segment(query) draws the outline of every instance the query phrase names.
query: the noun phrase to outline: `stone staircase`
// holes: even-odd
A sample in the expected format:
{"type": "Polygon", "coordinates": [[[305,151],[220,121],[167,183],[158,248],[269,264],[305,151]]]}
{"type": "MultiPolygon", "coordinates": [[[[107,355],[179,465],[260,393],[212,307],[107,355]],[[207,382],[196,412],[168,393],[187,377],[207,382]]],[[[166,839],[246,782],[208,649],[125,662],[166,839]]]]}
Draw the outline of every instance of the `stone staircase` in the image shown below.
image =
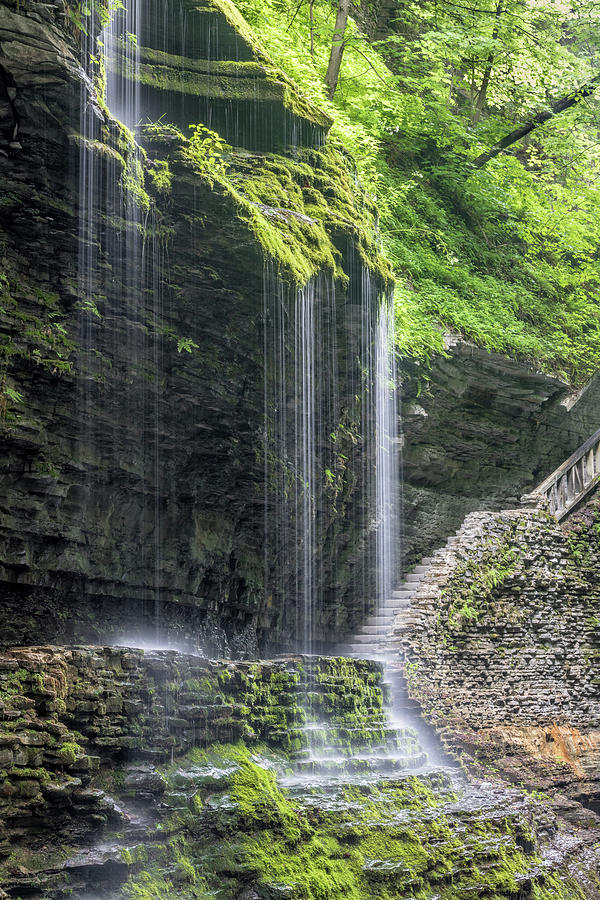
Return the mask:
{"type": "Polygon", "coordinates": [[[418,565],[407,575],[403,581],[379,609],[369,616],[354,635],[336,647],[336,652],[353,657],[382,660],[391,663],[397,661],[403,645],[402,638],[398,635],[399,625],[408,625],[412,601],[433,564],[437,567],[442,564],[446,556],[473,528],[468,518],[453,535],[448,537],[445,544],[436,550],[432,556],[424,557],[418,565]]]}
{"type": "Polygon", "coordinates": [[[433,557],[425,557],[413,570],[376,612],[367,618],[357,633],[351,637],[341,650],[349,655],[367,658],[383,659],[395,656],[401,646],[401,641],[393,635],[394,622],[397,616],[408,611],[412,599],[433,561],[433,557]]]}
{"type": "MultiPolygon", "coordinates": [[[[395,660],[401,651],[403,643],[397,632],[410,624],[410,612],[411,602],[432,564],[442,565],[444,555],[458,543],[468,537],[473,529],[477,530],[479,518],[488,514],[471,513],[465,520],[455,534],[447,539],[445,546],[435,551],[433,557],[425,557],[420,562],[376,612],[367,618],[357,633],[337,650],[350,656],[368,659],[395,660]]],[[[563,520],[587,498],[600,484],[600,430],[598,430],[532,492],[523,496],[520,501],[524,506],[545,508],[559,521],[563,520]]]]}

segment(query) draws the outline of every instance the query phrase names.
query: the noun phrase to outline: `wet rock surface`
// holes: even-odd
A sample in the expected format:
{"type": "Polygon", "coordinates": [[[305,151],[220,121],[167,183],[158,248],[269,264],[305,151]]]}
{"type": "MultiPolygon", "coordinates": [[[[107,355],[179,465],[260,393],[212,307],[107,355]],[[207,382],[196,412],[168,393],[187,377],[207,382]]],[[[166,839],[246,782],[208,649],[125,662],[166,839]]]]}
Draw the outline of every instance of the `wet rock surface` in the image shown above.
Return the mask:
{"type": "MultiPolygon", "coordinates": [[[[65,828],[83,832],[120,816],[119,808],[91,785],[103,766],[130,758],[160,762],[213,742],[262,741],[289,752],[299,752],[306,743],[304,726],[308,714],[299,706],[302,697],[307,696],[316,717],[335,716],[335,706],[341,707],[339,728],[334,729],[339,748],[368,747],[383,737],[381,672],[375,662],[324,661],[313,664],[298,657],[278,661],[236,664],[166,651],[147,652],[121,648],[17,648],[0,656],[0,749],[4,779],[0,791],[0,814],[3,818],[2,850],[6,856],[15,841],[31,839],[31,826],[42,835],[63,822],[65,828]]],[[[128,794],[155,796],[166,790],[161,776],[147,764],[130,768],[122,783],[128,794]]]]}
{"type": "Polygon", "coordinates": [[[42,753],[37,774],[23,779],[39,783],[36,797],[8,792],[25,770],[19,759],[4,771],[0,797],[3,834],[0,867],[1,887],[9,898],[173,898],[221,897],[225,900],[286,898],[449,898],[597,898],[593,872],[598,871],[592,832],[580,822],[571,825],[546,803],[520,790],[482,779],[469,781],[458,769],[428,767],[410,729],[398,727],[389,715],[380,664],[359,660],[307,657],[234,664],[167,652],[144,652],[121,648],[42,648],[13,650],[2,655],[3,746],[42,753]],[[214,718],[215,695],[219,696],[221,725],[214,718]],[[405,761],[405,766],[381,765],[383,759],[405,761]]]}
{"type": "Polygon", "coordinates": [[[576,393],[565,383],[530,368],[524,363],[506,358],[453,338],[448,341],[448,357],[435,360],[429,373],[407,363],[402,364],[403,380],[404,555],[409,566],[441,546],[459,527],[467,514],[478,510],[502,510],[517,504],[519,497],[542,481],[600,427],[599,383],[597,379],[576,393]]]}
{"type": "MultiPolygon", "coordinates": [[[[0,339],[7,352],[0,396],[0,504],[0,594],[5,612],[3,646],[55,639],[64,642],[139,640],[155,629],[157,604],[174,639],[199,643],[209,655],[258,656],[258,645],[292,645],[296,600],[266,603],[264,584],[264,251],[245,210],[184,157],[176,131],[149,126],[139,153],[93,91],[92,78],[102,78],[86,57],[100,21],[87,21],[88,41],[62,5],[5,0],[0,5],[0,298],[0,339]],[[87,231],[80,205],[86,176],[93,182],[92,233],[87,231]],[[159,172],[170,172],[169,185],[154,181],[159,172]],[[84,272],[91,259],[95,275],[84,272]]],[[[244,116],[231,114],[231,100],[224,101],[223,116],[239,123],[238,150],[228,149],[241,191],[254,177],[272,186],[279,178],[287,192],[321,211],[320,231],[339,267],[337,282],[327,275],[317,305],[333,297],[346,316],[356,304],[345,279],[360,284],[362,233],[330,187],[335,177],[359,190],[336,157],[337,172],[322,172],[323,159],[309,153],[328,121],[298,98],[282,74],[266,76],[254,51],[215,6],[197,7],[189,15],[210,25],[223,57],[220,68],[247,65],[260,82],[277,88],[277,128],[268,120],[260,150],[247,150],[244,116]],[[272,153],[289,124],[283,94],[308,127],[293,159],[272,153]]],[[[328,602],[325,627],[336,627],[336,617],[359,618],[366,599],[354,585],[371,537],[358,475],[365,463],[360,404],[354,404],[358,365],[347,347],[339,356],[348,366],[345,383],[336,385],[338,404],[322,418],[327,435],[343,422],[352,439],[338,444],[345,469],[334,502],[328,493],[320,504],[325,559],[341,560],[322,576],[328,602]]],[[[174,2],[163,12],[181,41],[184,7],[174,2]]],[[[282,549],[283,583],[293,583],[293,546],[282,549]]],[[[284,222],[298,214],[313,246],[314,217],[279,209],[284,222]]],[[[179,125],[201,122],[205,98],[195,97],[199,105],[179,125]]],[[[144,54],[154,52],[166,35],[148,34],[144,54]]],[[[174,113],[173,92],[151,88],[174,113]]],[[[375,219],[365,200],[365,222],[375,219]]],[[[220,75],[216,66],[212,87],[217,91],[220,75]]],[[[255,203],[270,216],[277,210],[255,203]]]]}

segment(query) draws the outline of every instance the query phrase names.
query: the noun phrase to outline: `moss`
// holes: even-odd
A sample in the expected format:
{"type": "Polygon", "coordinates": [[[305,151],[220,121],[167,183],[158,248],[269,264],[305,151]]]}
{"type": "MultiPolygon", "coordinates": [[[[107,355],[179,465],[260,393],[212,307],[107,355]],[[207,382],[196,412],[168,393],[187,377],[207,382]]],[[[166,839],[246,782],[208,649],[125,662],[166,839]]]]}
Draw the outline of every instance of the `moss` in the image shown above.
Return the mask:
{"type": "Polygon", "coordinates": [[[63,845],[41,850],[23,847],[11,848],[9,855],[3,858],[0,868],[0,883],[6,884],[15,871],[21,868],[31,873],[40,872],[59,867],[75,852],[75,848],[68,845],[63,845]]]}
{"type": "Polygon", "coordinates": [[[447,601],[448,627],[452,630],[459,629],[466,621],[479,619],[495,591],[514,575],[526,549],[519,541],[517,536],[518,524],[514,522],[502,535],[500,539],[491,541],[455,568],[441,596],[447,601]]]}
{"type": "Polygon", "coordinates": [[[593,577],[600,562],[600,501],[595,498],[585,506],[583,510],[569,519],[566,528],[567,547],[571,558],[571,568],[575,571],[580,571],[593,577]]]}
{"type": "Polygon", "coordinates": [[[362,900],[366,895],[360,890],[360,880],[344,858],[345,854],[338,841],[331,837],[312,838],[298,846],[292,846],[268,834],[249,838],[244,848],[249,867],[257,873],[259,883],[289,887],[289,892],[283,896],[321,900],[337,898],[351,900],[362,900]]]}
{"type": "MultiPolygon", "coordinates": [[[[122,896],[128,900],[164,900],[169,897],[176,897],[182,900],[208,900],[211,896],[201,884],[193,883],[183,886],[177,883],[177,875],[178,869],[172,878],[167,877],[159,868],[155,867],[151,869],[142,871],[130,877],[122,890],[122,896]]],[[[189,872],[189,867],[193,868],[191,861],[184,871],[189,872]]]]}
{"type": "Polygon", "coordinates": [[[150,210],[151,202],[145,186],[145,170],[146,156],[145,152],[136,142],[133,133],[119,122],[117,134],[117,147],[123,159],[123,166],[121,174],[121,183],[123,192],[127,201],[136,205],[142,210],[146,211],[150,210]]]}
{"type": "Polygon", "coordinates": [[[196,792],[191,798],[189,802],[189,806],[192,813],[197,816],[202,812],[204,805],[202,798],[199,792],[196,792]]]}
{"type": "Polygon", "coordinates": [[[74,765],[78,759],[85,755],[82,747],[78,744],[72,741],[66,742],[59,747],[57,752],[60,759],[63,764],[69,767],[74,765]]]}
{"type": "Polygon", "coordinates": [[[10,422],[16,418],[16,410],[21,411],[25,400],[11,374],[18,363],[34,366],[55,377],[69,375],[72,371],[71,355],[76,347],[67,330],[65,323],[66,318],[59,306],[57,295],[44,291],[14,275],[12,268],[0,258],[2,273],[0,280],[0,315],[5,333],[0,339],[0,418],[10,422]]]}
{"type": "Polygon", "coordinates": [[[380,251],[377,240],[375,211],[367,197],[354,184],[343,157],[333,146],[327,145],[324,149],[299,151],[296,159],[280,156],[233,157],[228,174],[230,183],[241,206],[240,217],[246,221],[265,249],[280,265],[284,273],[303,284],[320,271],[328,270],[342,280],[348,279],[342,267],[342,253],[335,240],[344,234],[356,241],[358,252],[365,265],[384,283],[391,280],[390,271],[380,251]]]}
{"type": "MultiPolygon", "coordinates": [[[[260,62],[264,64],[271,78],[275,81],[285,86],[285,106],[296,115],[316,124],[325,129],[330,128],[332,120],[325,111],[311,101],[288,75],[274,65],[252,29],[231,0],[206,0],[205,6],[222,14],[229,24],[250,49],[255,58],[260,62]]],[[[194,2],[191,8],[198,8],[199,4],[194,2]]]]}
{"type": "Polygon", "coordinates": [[[145,47],[140,47],[139,52],[139,57],[142,62],[194,72],[210,75],[225,76],[233,78],[244,77],[254,77],[258,78],[266,76],[266,70],[263,65],[255,61],[223,60],[212,60],[194,59],[168,53],[163,51],[145,47]]]}
{"type": "Polygon", "coordinates": [[[218,72],[213,74],[206,74],[185,70],[175,70],[162,66],[142,64],[136,74],[136,79],[142,84],[164,91],[169,91],[180,95],[185,94],[196,97],[203,97],[215,100],[232,100],[250,102],[284,102],[285,96],[284,86],[274,80],[263,77],[257,80],[255,76],[231,78],[228,74],[220,77],[218,72]]]}
{"type": "Polygon", "coordinates": [[[18,670],[12,671],[0,678],[0,699],[7,700],[22,693],[24,685],[30,678],[30,674],[26,669],[19,668],[18,670]]]}
{"type": "Polygon", "coordinates": [[[298,816],[277,786],[275,774],[246,758],[241,760],[239,768],[233,777],[231,787],[231,797],[237,805],[246,826],[251,829],[269,827],[275,828],[283,834],[287,840],[294,842],[298,840],[302,832],[298,816]]]}
{"type": "MultiPolygon", "coordinates": [[[[582,889],[575,883],[574,879],[570,878],[564,879],[557,875],[552,874],[545,877],[542,884],[534,884],[531,893],[532,900],[586,900],[586,895],[582,889]]],[[[600,887],[597,877],[592,876],[597,888],[600,887]]]]}
{"type": "Polygon", "coordinates": [[[167,156],[171,170],[176,160],[185,161],[215,191],[233,200],[239,220],[249,228],[267,256],[272,258],[280,276],[292,283],[302,285],[321,272],[327,271],[342,282],[347,282],[343,256],[350,242],[355,245],[360,259],[382,285],[391,285],[391,272],[379,246],[376,209],[372,201],[357,185],[343,153],[330,143],[320,149],[299,149],[293,157],[277,154],[236,152],[215,133],[201,126],[189,140],[175,128],[157,123],[144,128],[145,139],[160,145],[160,156],[167,156]]]}
{"type": "Polygon", "coordinates": [[[39,767],[33,768],[20,766],[12,769],[7,773],[11,778],[24,779],[29,779],[37,781],[41,783],[46,783],[51,780],[51,776],[47,770],[39,767]]]}
{"type": "Polygon", "coordinates": [[[171,189],[173,177],[169,165],[168,161],[162,160],[155,160],[149,170],[150,177],[154,186],[159,193],[168,193],[171,189]]]}

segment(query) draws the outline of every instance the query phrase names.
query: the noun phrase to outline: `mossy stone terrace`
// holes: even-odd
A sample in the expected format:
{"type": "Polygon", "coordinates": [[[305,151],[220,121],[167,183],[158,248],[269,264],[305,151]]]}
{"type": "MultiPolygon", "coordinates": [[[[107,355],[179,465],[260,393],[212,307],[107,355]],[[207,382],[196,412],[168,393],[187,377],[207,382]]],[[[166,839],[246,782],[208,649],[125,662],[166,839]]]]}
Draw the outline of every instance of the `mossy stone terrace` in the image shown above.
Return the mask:
{"type": "Polygon", "coordinates": [[[357,747],[346,735],[358,732],[360,746],[381,721],[381,670],[372,662],[326,658],[301,658],[259,663],[215,663],[171,652],[149,653],[108,648],[27,648],[2,655],[2,749],[4,769],[0,800],[3,815],[2,882],[12,898],[37,887],[43,897],[61,898],[81,889],[92,872],[99,891],[126,898],[272,897],[324,900],[340,898],[460,898],[472,891],[485,898],[515,898],[527,883],[530,897],[582,898],[570,881],[546,869],[538,852],[536,827],[545,810],[517,791],[510,793],[511,812],[507,812],[504,788],[471,797],[466,782],[453,773],[403,774],[382,778],[298,778],[295,760],[302,759],[311,717],[329,729],[329,737],[350,760],[357,747]],[[21,827],[35,816],[39,838],[21,840],[21,827]],[[112,863],[101,867],[93,852],[76,846],[100,839],[100,857],[112,863]],[[60,821],[64,840],[48,849],[48,836],[60,821]],[[296,728],[299,742],[281,740],[296,728]]]}

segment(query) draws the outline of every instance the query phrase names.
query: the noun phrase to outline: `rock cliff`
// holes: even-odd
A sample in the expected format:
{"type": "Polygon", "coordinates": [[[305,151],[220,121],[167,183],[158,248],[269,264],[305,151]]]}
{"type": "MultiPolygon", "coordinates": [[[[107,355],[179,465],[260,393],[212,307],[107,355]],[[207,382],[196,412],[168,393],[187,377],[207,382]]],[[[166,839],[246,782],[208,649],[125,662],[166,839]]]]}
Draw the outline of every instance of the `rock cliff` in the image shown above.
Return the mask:
{"type": "MultiPolygon", "coordinates": [[[[370,583],[371,503],[357,474],[370,466],[364,435],[370,426],[361,376],[361,322],[365,271],[371,271],[370,316],[389,278],[374,241],[375,216],[340,152],[322,145],[328,122],[265,57],[227,5],[172,2],[161,8],[169,25],[157,28],[158,7],[145,8],[134,72],[105,34],[105,60],[94,41],[107,16],[101,3],[82,19],[77,6],[6,2],[0,5],[0,82],[1,378],[0,573],[6,620],[3,643],[139,636],[160,621],[181,640],[191,636],[211,650],[256,653],[257,641],[294,642],[297,617],[292,558],[298,550],[287,512],[276,505],[280,484],[303,478],[295,463],[265,445],[265,435],[278,430],[271,422],[296,403],[294,328],[275,333],[276,315],[293,318],[297,282],[311,281],[317,326],[332,336],[327,365],[337,358],[335,393],[316,397],[320,426],[314,493],[319,524],[321,619],[324,631],[360,615],[366,598],[354,585],[370,583]],[[118,91],[139,90],[144,117],[137,144],[104,105],[103,86],[116,78],[118,91]],[[265,409],[265,369],[279,340],[290,371],[265,409]],[[265,607],[265,504],[269,506],[271,531],[287,537],[266,562],[276,594],[265,607]],[[207,122],[223,132],[201,130],[195,144],[187,125],[207,122]],[[265,258],[274,261],[266,277],[265,258]]],[[[294,442],[294,422],[284,425],[286,445],[294,442]]]]}

